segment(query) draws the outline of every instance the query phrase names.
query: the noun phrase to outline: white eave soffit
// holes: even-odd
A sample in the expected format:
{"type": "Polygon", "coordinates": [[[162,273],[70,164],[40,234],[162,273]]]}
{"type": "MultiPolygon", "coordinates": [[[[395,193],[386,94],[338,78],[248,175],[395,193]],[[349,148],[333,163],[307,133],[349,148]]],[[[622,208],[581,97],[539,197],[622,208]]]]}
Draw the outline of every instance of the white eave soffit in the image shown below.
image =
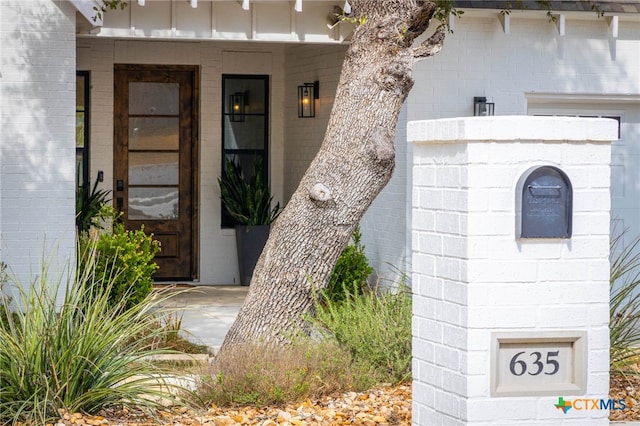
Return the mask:
{"type": "Polygon", "coordinates": [[[96,26],[102,26],[103,24],[102,19],[96,17],[97,10],[99,10],[101,3],[96,0],[69,0],[70,2],[78,11],[91,25],[96,26]]]}

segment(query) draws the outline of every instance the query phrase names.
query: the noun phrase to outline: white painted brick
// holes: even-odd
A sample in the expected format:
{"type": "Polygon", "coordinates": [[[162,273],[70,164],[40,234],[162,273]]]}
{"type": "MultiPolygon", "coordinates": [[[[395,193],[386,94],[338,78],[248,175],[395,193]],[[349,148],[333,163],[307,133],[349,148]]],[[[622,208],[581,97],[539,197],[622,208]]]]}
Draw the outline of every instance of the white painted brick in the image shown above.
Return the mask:
{"type": "Polygon", "coordinates": [[[437,409],[441,412],[448,416],[455,418],[460,418],[460,399],[447,393],[436,390],[435,393],[435,400],[434,404],[437,409]]]}
{"type": "Polygon", "coordinates": [[[468,298],[468,288],[469,286],[465,283],[454,281],[444,281],[444,293],[442,298],[444,301],[453,303],[459,305],[466,305],[468,298]]]}
{"type": "Polygon", "coordinates": [[[418,295],[414,295],[412,302],[413,315],[418,315],[424,318],[431,319],[436,319],[436,304],[435,300],[430,298],[424,297],[418,295]]]}
{"type": "Polygon", "coordinates": [[[460,353],[458,350],[444,346],[436,346],[435,360],[435,364],[438,366],[450,369],[456,371],[460,369],[460,353]]]}
{"type": "MultiPolygon", "coordinates": [[[[467,397],[472,398],[484,398],[489,396],[490,390],[490,380],[488,375],[477,375],[475,376],[467,376],[467,389],[466,393],[467,397]]],[[[466,411],[466,405],[465,408],[466,411]]]]}
{"type": "Polygon", "coordinates": [[[442,203],[442,208],[447,211],[459,212],[468,210],[467,203],[466,195],[466,191],[462,190],[444,189],[442,193],[443,198],[442,203]]]}
{"type": "Polygon", "coordinates": [[[443,369],[432,363],[422,361],[418,361],[418,370],[420,373],[420,378],[425,384],[433,386],[434,389],[440,389],[442,386],[442,375],[443,369]]]}
{"type": "MultiPolygon", "coordinates": [[[[443,338],[442,324],[440,324],[434,320],[430,320],[418,317],[416,317],[412,323],[412,326],[415,334],[428,341],[439,343],[441,343],[443,338]]],[[[436,351],[437,354],[437,348],[436,351]]]]}
{"type": "Polygon", "coordinates": [[[468,277],[468,281],[479,282],[504,282],[508,283],[521,282],[534,282],[538,280],[538,264],[535,260],[526,259],[524,260],[502,261],[485,260],[469,260],[467,265],[468,277]]]}
{"type": "Polygon", "coordinates": [[[421,296],[428,297],[435,299],[443,299],[443,280],[437,278],[418,275],[414,275],[412,281],[416,289],[418,289],[413,291],[421,296]]]}
{"type": "Polygon", "coordinates": [[[501,213],[495,214],[488,213],[484,214],[477,214],[471,215],[467,218],[468,234],[477,236],[484,235],[490,236],[503,235],[505,236],[514,235],[514,218],[512,214],[507,214],[501,213]]]}
{"type": "Polygon", "coordinates": [[[609,324],[609,304],[602,301],[601,303],[595,304],[589,304],[588,311],[591,325],[596,326],[600,326],[609,324]]]}
{"type": "MultiPolygon", "coordinates": [[[[437,322],[443,323],[443,326],[447,324],[456,325],[461,325],[461,307],[455,304],[442,302],[436,304],[435,318],[437,322]]],[[[446,338],[445,334],[444,338],[446,338]]],[[[444,340],[446,343],[446,339],[444,340]]]]}
{"type": "Polygon", "coordinates": [[[456,212],[442,211],[436,211],[435,214],[435,225],[439,233],[459,235],[462,233],[461,224],[461,218],[460,214],[456,212]]]}
{"type": "Polygon", "coordinates": [[[519,328],[526,329],[534,326],[536,317],[536,308],[527,306],[525,307],[511,306],[509,307],[498,307],[491,309],[486,309],[486,307],[470,307],[468,310],[468,318],[469,324],[473,324],[474,327],[499,328],[504,328],[508,329],[519,328]]]}
{"type": "Polygon", "coordinates": [[[449,346],[453,348],[460,349],[466,349],[467,345],[467,329],[457,325],[453,325],[443,324],[442,327],[443,337],[443,341],[449,346]]]}
{"type": "Polygon", "coordinates": [[[536,406],[526,399],[516,398],[510,398],[508,404],[504,404],[504,400],[500,398],[482,399],[473,398],[468,403],[468,415],[467,420],[474,422],[477,421],[494,421],[509,420],[513,421],[522,420],[531,420],[536,418],[536,406]]]}
{"type": "Polygon", "coordinates": [[[559,241],[549,242],[549,240],[539,239],[520,239],[516,240],[512,238],[490,238],[488,242],[489,248],[489,258],[496,259],[512,260],[519,259],[560,259],[562,255],[562,250],[565,245],[564,241],[559,241]]]}
{"type": "MultiPolygon", "coordinates": [[[[536,325],[542,328],[551,328],[561,326],[565,328],[574,328],[581,327],[590,322],[588,305],[575,305],[540,306],[538,309],[538,315],[536,325]]],[[[560,294],[558,297],[562,297],[560,294]]]]}
{"type": "Polygon", "coordinates": [[[575,260],[558,261],[548,260],[541,260],[538,265],[538,274],[540,281],[562,281],[564,282],[571,281],[586,282],[589,278],[589,267],[590,261],[586,259],[577,259],[575,260]]]}
{"type": "Polygon", "coordinates": [[[434,257],[432,255],[420,254],[416,254],[413,258],[413,267],[414,273],[422,274],[430,276],[433,276],[435,271],[434,257]]]}
{"type": "Polygon", "coordinates": [[[595,350],[591,349],[588,353],[588,365],[589,371],[596,372],[609,372],[609,350],[595,350]]]}
{"type": "Polygon", "coordinates": [[[419,404],[426,405],[433,405],[435,398],[435,387],[427,385],[428,381],[425,377],[422,382],[415,382],[413,385],[413,400],[419,404]]]}
{"type": "Polygon", "coordinates": [[[422,378],[421,372],[419,370],[419,365],[416,361],[418,360],[425,361],[432,363],[434,362],[435,352],[435,347],[434,343],[421,339],[414,339],[412,345],[412,351],[414,358],[414,364],[413,371],[414,377],[418,377],[422,378]]]}

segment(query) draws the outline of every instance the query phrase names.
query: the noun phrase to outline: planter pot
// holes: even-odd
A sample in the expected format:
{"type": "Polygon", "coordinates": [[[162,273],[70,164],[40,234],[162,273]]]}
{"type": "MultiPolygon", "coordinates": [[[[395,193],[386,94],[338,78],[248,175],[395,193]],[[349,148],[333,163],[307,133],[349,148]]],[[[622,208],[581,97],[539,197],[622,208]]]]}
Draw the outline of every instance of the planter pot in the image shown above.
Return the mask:
{"type": "Polygon", "coordinates": [[[249,285],[251,280],[252,274],[258,259],[265,245],[269,235],[269,225],[253,226],[249,227],[242,225],[235,225],[236,234],[237,250],[241,285],[249,285]]]}

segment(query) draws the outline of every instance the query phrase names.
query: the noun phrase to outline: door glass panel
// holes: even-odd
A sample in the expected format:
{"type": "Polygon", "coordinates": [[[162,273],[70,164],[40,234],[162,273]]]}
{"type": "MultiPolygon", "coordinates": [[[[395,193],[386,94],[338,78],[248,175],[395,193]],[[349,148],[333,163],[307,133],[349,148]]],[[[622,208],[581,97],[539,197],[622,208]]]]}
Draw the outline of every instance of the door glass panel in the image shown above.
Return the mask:
{"type": "Polygon", "coordinates": [[[130,117],[129,122],[129,150],[164,150],[173,149],[177,150],[179,147],[179,117],[130,117]]]}
{"type": "Polygon", "coordinates": [[[179,197],[179,192],[178,187],[157,187],[153,188],[143,187],[129,187],[128,210],[128,220],[178,219],[179,197]]]}
{"type": "Polygon", "coordinates": [[[239,122],[234,122],[230,120],[230,116],[224,116],[224,123],[225,127],[224,132],[224,149],[264,149],[265,141],[265,128],[264,126],[265,116],[245,116],[245,121],[239,122]]]}
{"type": "Polygon", "coordinates": [[[224,92],[227,98],[224,103],[224,113],[229,114],[233,112],[233,108],[232,95],[240,95],[242,98],[243,108],[245,114],[265,114],[265,79],[253,79],[245,78],[229,79],[225,80],[224,92]]]}
{"type": "Polygon", "coordinates": [[[76,147],[84,148],[85,143],[85,112],[80,112],[76,111],[76,147]]]}
{"type": "Polygon", "coordinates": [[[141,152],[131,152],[129,155],[129,162],[128,181],[130,185],[178,185],[179,181],[179,153],[151,152],[139,153],[141,152]]]}
{"type": "Polygon", "coordinates": [[[179,109],[179,83],[129,82],[129,115],[178,115],[179,109]]]}

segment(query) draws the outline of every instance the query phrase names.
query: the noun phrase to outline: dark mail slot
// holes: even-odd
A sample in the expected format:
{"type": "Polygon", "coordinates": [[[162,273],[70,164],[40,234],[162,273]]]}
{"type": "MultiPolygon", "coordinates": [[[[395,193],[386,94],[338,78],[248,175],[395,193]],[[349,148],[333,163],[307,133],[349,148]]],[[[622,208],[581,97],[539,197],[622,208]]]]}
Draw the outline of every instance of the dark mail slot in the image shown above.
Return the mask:
{"type": "Polygon", "coordinates": [[[551,166],[544,166],[531,169],[522,176],[518,184],[518,213],[519,237],[524,238],[570,238],[572,230],[572,186],[566,174],[558,168],[551,166]]]}

